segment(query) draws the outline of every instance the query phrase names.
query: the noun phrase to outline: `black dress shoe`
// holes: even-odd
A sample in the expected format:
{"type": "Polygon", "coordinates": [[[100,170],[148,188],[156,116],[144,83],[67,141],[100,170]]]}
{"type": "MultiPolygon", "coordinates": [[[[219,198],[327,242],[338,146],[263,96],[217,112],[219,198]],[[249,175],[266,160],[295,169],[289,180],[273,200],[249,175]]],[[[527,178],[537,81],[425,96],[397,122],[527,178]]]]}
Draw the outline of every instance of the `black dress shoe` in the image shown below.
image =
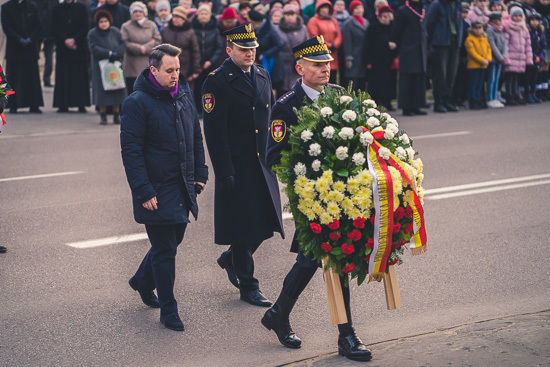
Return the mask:
{"type": "Polygon", "coordinates": [[[446,113],[447,111],[447,110],[443,105],[439,103],[435,103],[433,109],[434,112],[441,113],[446,113]]]}
{"type": "Polygon", "coordinates": [[[427,112],[422,110],[418,108],[410,110],[415,114],[413,115],[427,115],[427,112]]]}
{"type": "Polygon", "coordinates": [[[269,330],[273,330],[276,334],[281,344],[289,348],[296,349],[301,348],[301,340],[293,331],[289,322],[289,315],[296,302],[296,299],[292,299],[286,295],[282,290],[281,294],[275,303],[272,308],[268,309],[261,320],[261,324],[269,330]]]}
{"type": "Polygon", "coordinates": [[[230,263],[226,261],[225,262],[221,255],[217,260],[218,265],[222,268],[226,270],[229,281],[237,288],[239,288],[239,281],[237,276],[234,270],[233,264],[230,263]]]}
{"type": "Polygon", "coordinates": [[[87,113],[87,111],[85,107],[81,106],[82,107],[78,107],[78,112],[81,113],[87,113]]]}
{"type": "Polygon", "coordinates": [[[270,307],[273,303],[264,297],[264,296],[258,288],[257,290],[253,290],[246,292],[241,291],[240,295],[240,299],[253,305],[264,307],[270,307]]]}
{"type": "Polygon", "coordinates": [[[347,335],[339,335],[338,342],[338,350],[339,354],[351,360],[358,361],[368,361],[372,359],[372,355],[370,351],[354,333],[347,335]]]}
{"type": "Polygon", "coordinates": [[[416,114],[410,109],[403,109],[403,116],[413,116],[416,114]]]}
{"type": "Polygon", "coordinates": [[[443,104],[447,111],[450,112],[457,112],[459,111],[456,105],[450,102],[444,102],[443,104]]]}
{"type": "Polygon", "coordinates": [[[4,246],[0,246],[0,253],[4,253],[7,252],[7,248],[4,246]]]}
{"type": "Polygon", "coordinates": [[[161,316],[160,319],[161,322],[166,328],[177,331],[184,331],[184,325],[178,314],[179,313],[172,313],[165,316],[161,316]]]}
{"type": "Polygon", "coordinates": [[[29,111],[31,113],[42,114],[42,111],[37,107],[31,107],[29,111]]]}
{"type": "Polygon", "coordinates": [[[60,107],[59,109],[58,107],[57,113],[65,113],[69,112],[68,108],[64,107],[60,107]]]}
{"type": "Polygon", "coordinates": [[[140,289],[134,277],[132,277],[129,281],[129,286],[130,284],[131,288],[138,292],[144,304],[150,307],[155,308],[160,308],[160,305],[157,297],[152,290],[148,291],[147,291],[140,289]]]}

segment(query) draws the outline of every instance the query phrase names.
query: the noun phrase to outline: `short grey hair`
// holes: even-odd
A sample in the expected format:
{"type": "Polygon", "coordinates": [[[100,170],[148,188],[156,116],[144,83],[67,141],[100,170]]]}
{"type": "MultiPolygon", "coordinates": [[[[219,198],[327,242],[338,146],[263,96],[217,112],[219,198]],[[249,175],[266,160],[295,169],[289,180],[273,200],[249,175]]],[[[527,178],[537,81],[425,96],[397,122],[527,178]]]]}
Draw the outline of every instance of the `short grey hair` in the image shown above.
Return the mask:
{"type": "Polygon", "coordinates": [[[162,58],[166,55],[176,57],[181,54],[181,49],[177,47],[167,43],[163,43],[155,47],[149,57],[149,65],[159,69],[162,64],[162,58]]]}

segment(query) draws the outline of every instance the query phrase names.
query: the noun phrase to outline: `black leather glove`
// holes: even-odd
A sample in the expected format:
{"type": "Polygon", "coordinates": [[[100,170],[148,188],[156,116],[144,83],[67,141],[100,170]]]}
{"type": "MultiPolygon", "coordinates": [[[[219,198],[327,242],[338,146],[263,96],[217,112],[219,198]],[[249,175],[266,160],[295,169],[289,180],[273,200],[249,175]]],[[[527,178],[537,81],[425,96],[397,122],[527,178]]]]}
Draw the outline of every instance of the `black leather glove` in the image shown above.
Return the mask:
{"type": "Polygon", "coordinates": [[[221,179],[221,183],[222,189],[228,192],[234,191],[233,190],[235,185],[235,177],[233,176],[228,176],[221,179]]]}
{"type": "Polygon", "coordinates": [[[203,186],[198,183],[195,183],[194,186],[195,191],[196,195],[199,195],[203,190],[203,186]]]}
{"type": "Polygon", "coordinates": [[[109,57],[109,62],[113,62],[117,60],[120,60],[120,55],[116,52],[112,52],[110,56],[109,57]]]}

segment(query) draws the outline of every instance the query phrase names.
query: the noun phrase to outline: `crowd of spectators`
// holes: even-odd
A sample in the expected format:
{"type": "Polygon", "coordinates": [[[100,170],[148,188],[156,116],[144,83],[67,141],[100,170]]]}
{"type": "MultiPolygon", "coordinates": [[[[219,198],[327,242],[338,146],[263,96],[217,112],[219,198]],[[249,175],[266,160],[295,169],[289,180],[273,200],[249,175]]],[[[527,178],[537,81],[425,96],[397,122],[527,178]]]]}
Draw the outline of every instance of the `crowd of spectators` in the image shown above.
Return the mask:
{"type": "Polygon", "coordinates": [[[505,107],[550,100],[548,67],[550,62],[550,0],[523,0],[519,2],[504,0],[474,0],[470,3],[456,0],[263,0],[250,2],[241,0],[148,0],[130,2],[126,0],[92,0],[87,4],[72,0],[9,0],[1,9],[2,26],[7,38],[6,55],[7,77],[16,94],[10,98],[8,109],[12,114],[27,106],[32,113],[40,113],[43,105],[42,86],[54,88],[53,106],[61,113],[75,107],[83,114],[93,104],[106,124],[106,114],[114,114],[114,123],[119,123],[120,103],[132,91],[135,80],[141,70],[147,66],[150,51],[160,43],[169,43],[183,49],[180,58],[181,71],[194,91],[198,110],[202,85],[207,75],[226,59],[224,31],[246,23],[252,23],[258,40],[257,61],[270,73],[275,94],[279,97],[289,90],[298,76],[294,68],[293,47],[310,37],[322,35],[334,58],[331,64],[331,82],[367,91],[377,103],[391,111],[400,108],[405,116],[424,115],[428,106],[426,96],[433,95],[433,112],[457,112],[461,106],[472,109],[505,107]],[[108,91],[103,89],[98,62],[105,59],[121,62],[127,89],[108,91]],[[45,64],[41,84],[38,65],[39,51],[44,53],[45,64]],[[51,79],[55,64],[55,80],[51,79]]]}

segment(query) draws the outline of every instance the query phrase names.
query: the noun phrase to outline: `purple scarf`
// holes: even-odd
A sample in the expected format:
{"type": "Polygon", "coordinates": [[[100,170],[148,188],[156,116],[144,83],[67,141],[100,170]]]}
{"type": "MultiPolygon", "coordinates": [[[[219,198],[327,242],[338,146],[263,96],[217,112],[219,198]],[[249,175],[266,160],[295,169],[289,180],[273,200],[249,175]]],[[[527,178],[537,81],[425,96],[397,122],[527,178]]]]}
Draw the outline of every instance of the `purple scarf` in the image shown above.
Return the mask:
{"type": "Polygon", "coordinates": [[[168,91],[173,99],[175,99],[178,91],[178,82],[172,87],[166,88],[161,86],[155,78],[153,74],[150,71],[148,78],[152,83],[158,90],[163,90],[168,91]]]}

